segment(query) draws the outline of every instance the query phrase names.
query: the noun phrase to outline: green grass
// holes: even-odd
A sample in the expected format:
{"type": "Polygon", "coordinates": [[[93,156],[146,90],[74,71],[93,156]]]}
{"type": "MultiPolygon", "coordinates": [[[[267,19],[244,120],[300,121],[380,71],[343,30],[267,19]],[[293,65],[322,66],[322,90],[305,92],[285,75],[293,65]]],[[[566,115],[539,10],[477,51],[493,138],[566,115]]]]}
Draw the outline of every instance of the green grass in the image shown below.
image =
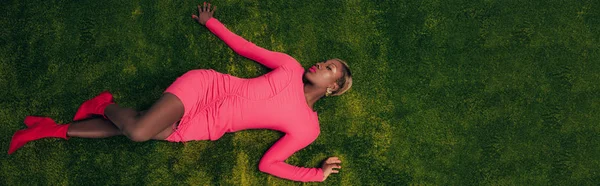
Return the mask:
{"type": "MultiPolygon", "coordinates": [[[[330,58],[340,58],[349,62],[354,75],[354,89],[340,97],[323,99],[316,106],[321,122],[321,135],[313,144],[293,155],[287,162],[298,166],[317,167],[327,156],[340,156],[343,162],[343,169],[324,183],[330,185],[590,185],[600,183],[600,11],[600,1],[493,0],[471,1],[315,1],[245,1],[232,0],[212,2],[219,7],[215,16],[231,30],[260,46],[289,54],[306,66],[330,58]]],[[[112,91],[118,104],[142,110],[149,107],[176,78],[191,69],[208,68],[242,77],[254,77],[268,72],[266,68],[237,55],[205,28],[192,21],[190,15],[195,12],[195,1],[24,1],[0,1],[0,120],[1,147],[6,153],[12,133],[25,127],[22,121],[26,115],[49,116],[62,123],[69,122],[80,103],[104,90],[112,91]]],[[[265,151],[282,135],[278,131],[250,130],[225,135],[220,140],[191,142],[186,145],[161,141],[135,143],[122,136],[104,139],[45,139],[29,143],[14,154],[1,156],[0,179],[1,185],[58,184],[132,184],[163,185],[167,184],[282,185],[298,184],[262,173],[258,169],[258,162],[265,151]]]]}

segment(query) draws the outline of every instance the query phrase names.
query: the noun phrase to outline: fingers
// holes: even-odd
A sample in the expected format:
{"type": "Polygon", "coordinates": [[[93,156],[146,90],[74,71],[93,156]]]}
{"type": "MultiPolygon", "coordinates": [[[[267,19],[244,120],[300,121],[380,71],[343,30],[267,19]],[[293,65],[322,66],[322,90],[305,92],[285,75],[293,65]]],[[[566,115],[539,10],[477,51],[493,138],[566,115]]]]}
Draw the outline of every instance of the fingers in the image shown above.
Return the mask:
{"type": "Polygon", "coordinates": [[[341,160],[337,157],[332,157],[328,158],[325,162],[325,166],[331,168],[333,172],[334,171],[339,171],[337,170],[333,170],[334,168],[338,169],[342,168],[340,164],[341,164],[341,160]]]}
{"type": "Polygon", "coordinates": [[[342,168],[341,165],[337,164],[329,164],[332,170],[335,168],[336,169],[341,169],[342,168]]]}
{"type": "Polygon", "coordinates": [[[207,3],[208,5],[206,10],[212,14],[210,15],[214,14],[215,9],[216,11],[216,6],[211,5],[213,4],[207,3]]]}
{"type": "Polygon", "coordinates": [[[205,1],[202,5],[200,4],[197,5],[198,9],[198,14],[202,13],[203,12],[207,11],[207,8],[206,3],[205,1]]]}
{"type": "MultiPolygon", "coordinates": [[[[213,6],[212,4],[205,2],[202,3],[204,4],[198,4],[197,7],[198,11],[198,15],[196,15],[192,14],[192,18],[202,24],[200,19],[203,17],[211,18],[214,14],[215,9],[216,11],[216,6],[213,6]]],[[[202,18],[203,19],[205,18],[202,18]]]]}
{"type": "Polygon", "coordinates": [[[341,163],[341,159],[340,161],[338,157],[331,157],[327,159],[326,163],[331,164],[336,163],[340,164],[338,163],[341,163]]]}
{"type": "Polygon", "coordinates": [[[198,11],[199,13],[206,12],[214,13],[215,9],[216,11],[216,6],[213,6],[212,4],[204,2],[202,5],[198,4],[197,7],[198,5],[198,11]]]}
{"type": "Polygon", "coordinates": [[[331,169],[330,168],[332,174],[333,173],[339,173],[339,170],[336,169],[341,169],[342,167],[340,165],[334,164],[330,167],[331,169]]]}

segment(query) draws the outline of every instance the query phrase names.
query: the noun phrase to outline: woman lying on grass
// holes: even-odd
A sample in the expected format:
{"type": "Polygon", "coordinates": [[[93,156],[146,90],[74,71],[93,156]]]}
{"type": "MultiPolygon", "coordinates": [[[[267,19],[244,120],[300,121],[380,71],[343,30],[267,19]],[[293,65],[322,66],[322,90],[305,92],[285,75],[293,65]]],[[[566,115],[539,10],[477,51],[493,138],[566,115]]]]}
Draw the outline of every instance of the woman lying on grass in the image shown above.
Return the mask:
{"type": "Polygon", "coordinates": [[[250,129],[270,129],[286,133],[263,156],[259,164],[259,170],[283,178],[298,181],[324,181],[332,173],[338,173],[341,161],[336,157],[331,157],[324,161],[321,168],[307,168],[290,165],[283,162],[294,153],[310,144],[318,137],[320,130],[317,113],[312,110],[314,103],[324,96],[338,96],[350,89],[352,82],[351,73],[346,63],[338,59],[332,59],[315,64],[306,71],[295,59],[286,54],[267,50],[251,43],[231,32],[213,16],[215,8],[206,3],[198,6],[199,15],[192,15],[193,19],[205,26],[237,53],[264,65],[273,70],[262,76],[250,79],[240,78],[208,69],[191,70],[179,77],[165,90],[163,95],[146,111],[139,112],[129,108],[124,108],[114,103],[112,95],[106,91],[83,103],[76,113],[72,123],[58,125],[51,118],[45,117],[27,116],[24,121],[28,128],[16,132],[13,136],[8,153],[10,154],[30,141],[51,137],[67,139],[71,137],[90,138],[103,138],[120,135],[124,135],[133,141],[142,142],[152,139],[174,142],[183,142],[197,140],[218,140],[224,133],[250,129]]]}

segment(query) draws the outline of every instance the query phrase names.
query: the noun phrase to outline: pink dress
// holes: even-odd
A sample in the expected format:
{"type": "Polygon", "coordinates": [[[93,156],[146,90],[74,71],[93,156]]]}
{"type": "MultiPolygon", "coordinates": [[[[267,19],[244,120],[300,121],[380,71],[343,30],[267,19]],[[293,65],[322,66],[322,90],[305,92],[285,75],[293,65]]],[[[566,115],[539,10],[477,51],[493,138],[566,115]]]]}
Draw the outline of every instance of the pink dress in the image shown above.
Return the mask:
{"type": "Polygon", "coordinates": [[[165,91],[176,95],[184,104],[185,112],[177,129],[165,140],[175,142],[182,142],[194,140],[217,140],[227,132],[233,132],[248,129],[268,129],[280,131],[286,133],[263,156],[259,164],[259,170],[283,178],[302,182],[315,181],[322,181],[323,175],[321,168],[307,168],[290,165],[284,162],[288,157],[312,143],[319,136],[320,130],[317,113],[312,110],[307,104],[304,96],[303,81],[304,68],[293,58],[286,54],[267,50],[256,45],[231,32],[215,18],[211,18],[206,24],[207,28],[222,40],[237,53],[264,65],[273,70],[268,73],[259,77],[247,79],[220,73],[213,70],[191,70],[180,77],[165,91]]]}

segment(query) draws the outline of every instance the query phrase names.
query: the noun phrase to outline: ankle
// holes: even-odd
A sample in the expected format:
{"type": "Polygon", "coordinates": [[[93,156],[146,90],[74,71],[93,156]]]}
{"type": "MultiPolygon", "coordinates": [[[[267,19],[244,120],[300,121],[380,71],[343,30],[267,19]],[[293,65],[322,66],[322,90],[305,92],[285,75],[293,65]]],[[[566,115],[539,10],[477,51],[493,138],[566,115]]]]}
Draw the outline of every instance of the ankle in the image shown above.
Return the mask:
{"type": "Polygon", "coordinates": [[[115,107],[119,107],[115,104],[117,103],[107,103],[105,104],[100,106],[101,112],[100,112],[105,119],[110,120],[107,116],[107,113],[110,113],[112,109],[113,111],[115,107]]]}

